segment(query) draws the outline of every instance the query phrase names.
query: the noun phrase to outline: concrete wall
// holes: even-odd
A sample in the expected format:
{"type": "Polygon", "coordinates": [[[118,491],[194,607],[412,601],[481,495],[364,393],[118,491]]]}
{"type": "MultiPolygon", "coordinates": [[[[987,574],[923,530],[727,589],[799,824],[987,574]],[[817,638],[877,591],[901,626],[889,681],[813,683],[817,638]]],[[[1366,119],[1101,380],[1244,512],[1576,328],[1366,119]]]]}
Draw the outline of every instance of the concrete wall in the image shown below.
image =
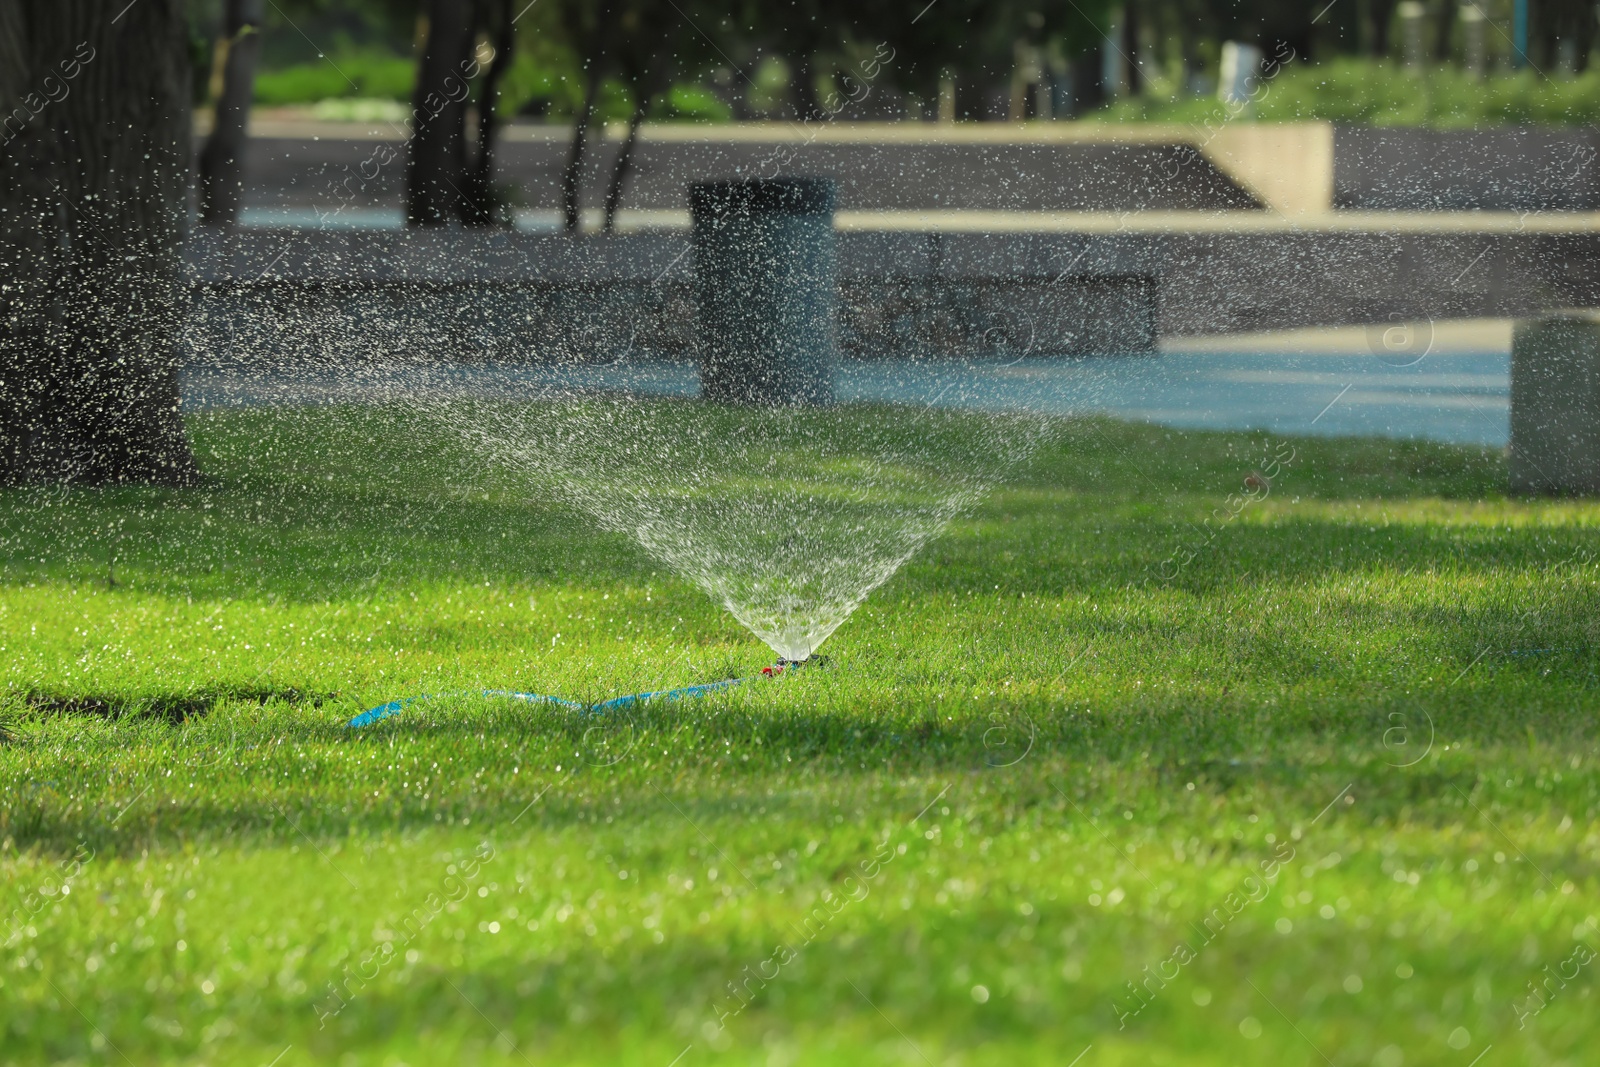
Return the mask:
{"type": "MultiPolygon", "coordinates": [[[[838,179],[842,211],[1207,211],[1264,209],[1294,218],[1342,208],[1368,210],[1600,210],[1600,133],[1591,128],[1434,130],[1335,126],[1325,123],[1261,123],[1231,118],[1220,104],[1215,114],[1195,124],[830,122],[822,123],[645,124],[624,206],[627,211],[685,213],[684,186],[690,181],[741,175],[823,175],[838,179]]],[[[400,208],[406,146],[389,127],[256,121],[246,152],[245,205],[259,212],[356,212],[400,208]]],[[[517,188],[520,205],[535,213],[556,210],[568,134],[564,126],[509,125],[497,154],[498,180],[517,188]]],[[[597,141],[582,180],[584,205],[599,205],[619,146],[619,131],[609,127],[597,141]]]]}
{"type": "Polygon", "coordinates": [[[1215,166],[1269,209],[1291,218],[1327,212],[1334,204],[1335,143],[1333,126],[1326,123],[1260,123],[1235,121],[1223,126],[1202,140],[1199,151],[1215,166]]]}
{"type": "MultiPolygon", "coordinates": [[[[243,230],[228,234],[201,232],[190,247],[195,300],[186,346],[192,358],[320,361],[404,352],[464,359],[602,361],[625,357],[684,357],[694,352],[691,253],[682,235],[648,234],[583,239],[510,233],[243,230]]],[[[1159,286],[1148,259],[1126,242],[1102,239],[989,239],[977,234],[847,233],[839,234],[839,339],[842,355],[862,357],[1020,353],[1091,354],[1151,351],[1156,343],[1159,286]]]]}
{"type": "Polygon", "coordinates": [[[1095,276],[994,278],[978,280],[891,278],[846,280],[841,287],[840,346],[843,354],[869,358],[920,355],[990,356],[1131,354],[1152,351],[1157,340],[1158,280],[1143,274],[1095,276]]]}
{"type": "MultiPolygon", "coordinates": [[[[846,356],[1003,353],[1088,354],[1150,350],[1159,335],[1482,317],[1524,317],[1563,307],[1600,306],[1600,233],[1348,232],[1296,230],[1257,233],[1031,234],[848,232],[839,234],[840,341],[846,356]]],[[[187,347],[196,358],[334,358],[399,351],[463,358],[605,360],[629,353],[682,356],[692,351],[691,254],[685,235],[647,234],[581,239],[513,233],[244,230],[198,234],[189,247],[197,308],[187,347]]]]}
{"type": "Polygon", "coordinates": [[[1333,205],[1338,208],[1381,210],[1492,210],[1515,211],[1600,209],[1600,133],[1592,129],[1501,128],[1476,130],[1437,130],[1338,126],[1333,133],[1333,205]]]}
{"type": "MultiPolygon", "coordinates": [[[[206,362],[293,362],[316,364],[408,353],[425,357],[467,360],[593,362],[647,358],[688,358],[696,353],[691,284],[675,281],[558,284],[395,284],[334,286],[275,283],[206,286],[199,289],[185,341],[190,359],[206,362]]],[[[1156,340],[1156,282],[1146,276],[974,281],[911,279],[846,279],[840,286],[838,344],[845,358],[1126,354],[1152,351],[1156,340]]]]}
{"type": "Polygon", "coordinates": [[[1524,235],[1497,233],[1302,232],[1271,235],[1190,235],[1151,239],[1157,247],[1143,250],[1162,280],[1160,332],[1197,334],[1439,319],[1528,316],[1566,307],[1600,306],[1600,233],[1524,235]]]}
{"type": "Polygon", "coordinates": [[[1517,323],[1512,344],[1509,476],[1511,491],[1532,494],[1600,494],[1600,316],[1570,313],[1517,323]]]}

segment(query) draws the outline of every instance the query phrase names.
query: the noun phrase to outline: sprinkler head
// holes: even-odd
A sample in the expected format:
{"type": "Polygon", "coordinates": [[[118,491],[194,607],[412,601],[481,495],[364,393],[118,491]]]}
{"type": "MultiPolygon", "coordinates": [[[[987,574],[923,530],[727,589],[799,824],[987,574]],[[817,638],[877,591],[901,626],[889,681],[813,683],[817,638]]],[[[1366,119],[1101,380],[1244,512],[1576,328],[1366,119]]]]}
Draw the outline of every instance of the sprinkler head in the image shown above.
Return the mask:
{"type": "Polygon", "coordinates": [[[830,661],[826,656],[811,656],[804,660],[790,660],[780,657],[774,665],[762,669],[761,674],[766,677],[774,677],[787,671],[796,670],[807,665],[815,667],[826,667],[830,661]]]}

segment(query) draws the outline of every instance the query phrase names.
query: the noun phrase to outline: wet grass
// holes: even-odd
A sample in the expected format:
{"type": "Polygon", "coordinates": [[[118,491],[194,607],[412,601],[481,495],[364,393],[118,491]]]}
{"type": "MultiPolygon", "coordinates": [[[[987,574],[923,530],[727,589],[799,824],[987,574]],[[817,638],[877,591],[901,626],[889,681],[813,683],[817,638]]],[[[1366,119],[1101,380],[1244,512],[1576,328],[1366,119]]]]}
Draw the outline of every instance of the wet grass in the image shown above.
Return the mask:
{"type": "Polygon", "coordinates": [[[1099,421],[1072,422],[1016,479],[915,558],[828,642],[830,667],[598,719],[558,708],[446,694],[356,735],[341,726],[356,711],[398,696],[509,687],[588,700],[757,670],[770,656],[702,595],[538,489],[485,475],[420,432],[356,411],[210,415],[194,427],[212,485],[181,495],[134,490],[13,492],[0,498],[0,1043],[6,1063],[734,1063],[967,1063],[1460,1065],[1583,1063],[1597,1035],[1593,963],[1579,962],[1600,940],[1596,503],[1506,499],[1500,455],[1445,446],[1193,433],[1099,421]],[[1247,476],[1272,468],[1272,487],[1240,505],[1247,476]]]}

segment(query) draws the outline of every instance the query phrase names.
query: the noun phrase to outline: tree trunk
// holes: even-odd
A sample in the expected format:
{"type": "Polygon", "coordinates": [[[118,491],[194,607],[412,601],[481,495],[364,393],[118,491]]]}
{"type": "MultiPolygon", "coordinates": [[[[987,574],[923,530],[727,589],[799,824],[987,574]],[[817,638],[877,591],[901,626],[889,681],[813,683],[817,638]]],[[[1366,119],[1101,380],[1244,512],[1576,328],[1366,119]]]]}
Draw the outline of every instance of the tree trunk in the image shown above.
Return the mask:
{"type": "Polygon", "coordinates": [[[631,165],[639,129],[645,117],[651,98],[646,89],[641,86],[637,89],[638,98],[630,115],[628,129],[615,164],[604,202],[604,232],[611,233],[615,231],[615,220],[631,165]]]}
{"type": "Polygon", "coordinates": [[[1439,0],[1435,25],[1434,58],[1441,63],[1449,62],[1452,50],[1451,45],[1458,4],[1457,0],[1439,0]]]}
{"type": "Polygon", "coordinates": [[[498,8],[493,24],[495,28],[494,57],[483,82],[477,108],[476,152],[471,168],[466,174],[467,184],[463,221],[466,225],[484,227],[496,225],[504,220],[496,202],[493,185],[494,159],[499,123],[496,107],[499,81],[512,63],[514,47],[514,26],[509,0],[486,0],[498,8]]]}
{"type": "Polygon", "coordinates": [[[1073,111],[1076,116],[1105,105],[1107,97],[1103,74],[1103,61],[1100,49],[1096,48],[1085,51],[1071,60],[1069,74],[1072,83],[1073,111]]]}
{"type": "Polygon", "coordinates": [[[812,122],[821,120],[825,115],[817,93],[813,56],[808,49],[797,55],[789,86],[791,105],[799,122],[812,122]]]}
{"type": "Polygon", "coordinates": [[[577,234],[580,226],[580,195],[587,141],[603,80],[615,61],[612,51],[612,34],[617,31],[613,0],[598,0],[591,6],[575,6],[571,13],[577,17],[568,24],[569,39],[582,41],[579,56],[586,74],[583,101],[574,122],[569,154],[562,175],[562,204],[564,227],[569,234],[577,234]]]}
{"type": "Polygon", "coordinates": [[[412,126],[406,174],[407,222],[415,226],[445,225],[462,217],[465,176],[465,110],[470,81],[478,69],[472,57],[473,5],[465,0],[429,0],[428,35],[419,67],[413,102],[412,126]]]}
{"type": "Polygon", "coordinates": [[[1537,66],[1547,74],[1553,74],[1564,62],[1571,60],[1573,72],[1582,70],[1593,41],[1593,29],[1596,19],[1596,9],[1585,0],[1530,0],[1529,18],[1531,29],[1530,51],[1537,66]],[[1563,55],[1563,44],[1571,47],[1570,55],[1563,55]]]}
{"type": "Polygon", "coordinates": [[[1557,3],[1541,3],[1536,0],[1528,0],[1530,9],[1528,13],[1529,25],[1528,58],[1539,71],[1552,72],[1557,59],[1558,45],[1557,39],[1562,28],[1561,5],[1557,3]]]}
{"type": "Polygon", "coordinates": [[[190,71],[185,0],[140,0],[113,17],[97,0],[8,0],[0,6],[0,108],[4,108],[0,158],[0,482],[114,483],[119,482],[193,483],[198,475],[179,412],[177,342],[188,304],[180,267],[190,164],[190,71]]]}
{"type": "Polygon", "coordinates": [[[1574,73],[1581,74],[1587,70],[1595,41],[1597,22],[1600,17],[1600,12],[1586,11],[1580,14],[1574,31],[1575,51],[1575,60],[1574,73]]]}
{"type": "Polygon", "coordinates": [[[571,144],[562,179],[562,198],[564,227],[570,233],[577,233],[580,225],[580,196],[583,162],[586,151],[588,134],[598,96],[602,75],[601,65],[597,59],[591,60],[589,76],[586,80],[584,99],[579,112],[575,117],[571,144]]]}
{"type": "Polygon", "coordinates": [[[1388,57],[1390,50],[1390,32],[1397,0],[1369,0],[1368,14],[1370,51],[1373,56],[1388,57]]]}
{"type": "Polygon", "coordinates": [[[1129,2],[1123,5],[1123,16],[1121,28],[1122,46],[1122,59],[1124,66],[1127,96],[1133,97],[1141,95],[1144,87],[1143,73],[1139,65],[1141,29],[1139,6],[1135,3],[1129,2]]]}
{"type": "Polygon", "coordinates": [[[240,200],[243,150],[245,146],[249,113],[253,95],[255,70],[259,51],[263,0],[226,0],[223,58],[223,87],[214,107],[214,123],[199,160],[200,214],[204,223],[228,226],[236,224],[240,200]]]}

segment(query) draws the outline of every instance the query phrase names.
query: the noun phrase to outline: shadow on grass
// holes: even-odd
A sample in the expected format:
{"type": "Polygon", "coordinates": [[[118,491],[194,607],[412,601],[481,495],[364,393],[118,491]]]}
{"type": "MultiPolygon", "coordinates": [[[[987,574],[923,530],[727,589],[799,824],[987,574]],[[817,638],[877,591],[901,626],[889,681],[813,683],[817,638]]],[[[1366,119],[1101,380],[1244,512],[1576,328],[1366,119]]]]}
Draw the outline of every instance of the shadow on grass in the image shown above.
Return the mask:
{"type": "MultiPolygon", "coordinates": [[[[352,731],[301,704],[255,720],[206,717],[173,726],[150,718],[104,722],[95,737],[51,735],[48,725],[29,741],[35,786],[16,789],[0,809],[0,832],[19,847],[68,852],[80,841],[119,855],[174,840],[341,841],[354,833],[419,831],[467,824],[489,834],[521,817],[523,830],[599,829],[618,817],[682,817],[709,824],[791,819],[829,825],[836,813],[904,793],[908,816],[945,783],[1008,820],[1057,809],[1068,794],[1091,813],[1106,804],[1162,811],[1185,796],[1228,797],[1267,809],[1316,813],[1340,789],[1354,782],[1365,819],[1456,818],[1466,796],[1595,745],[1596,723],[1566,690],[1531,676],[1519,689],[1523,712],[1513,720],[1503,714],[1504,686],[1477,693],[1469,683],[1423,702],[1401,693],[1293,698],[1270,710],[1253,699],[1169,695],[1093,711],[1049,700],[976,702],[951,718],[882,697],[853,700],[848,708],[769,706],[762,701],[654,708],[614,718],[464,699],[419,706],[366,730],[352,731]]],[[[1506,792],[1499,802],[1583,809],[1595,775],[1571,773],[1547,794],[1506,792]]]]}
{"type": "Polygon", "coordinates": [[[42,715],[81,715],[107,719],[146,718],[177,724],[207,715],[224,703],[251,703],[262,707],[275,702],[296,706],[318,707],[338,699],[335,693],[307,693],[294,689],[270,689],[255,687],[225,687],[194,690],[189,692],[139,695],[117,694],[92,694],[74,695],[34,691],[26,693],[22,700],[28,709],[42,715]]]}
{"type": "MultiPolygon", "coordinates": [[[[321,603],[367,593],[380,576],[385,587],[491,580],[498,585],[560,584],[577,578],[593,586],[659,581],[659,567],[625,536],[603,532],[558,505],[509,500],[445,502],[388,499],[355,503],[322,499],[297,501],[296,512],[247,518],[224,506],[209,514],[198,507],[130,506],[81,499],[46,516],[11,501],[9,526],[40,529],[0,542],[0,585],[22,585],[39,580],[105,584],[108,548],[97,555],[87,534],[74,549],[48,548],[47,522],[105,530],[135,511],[148,517],[128,524],[116,556],[116,582],[130,591],[219,599],[228,597],[321,603]]],[[[1436,569],[1463,577],[1505,568],[1584,562],[1594,531],[1581,525],[1551,526],[1513,536],[1495,525],[1388,524],[1307,517],[1234,523],[1213,534],[1147,514],[1148,503],[1064,493],[1057,497],[988,505],[954,524],[909,563],[896,581],[942,592],[1002,589],[1050,594],[1092,592],[1108,595],[1137,586],[1211,594],[1245,578],[1313,584],[1327,577],[1384,568],[1399,572],[1436,569]]]]}

